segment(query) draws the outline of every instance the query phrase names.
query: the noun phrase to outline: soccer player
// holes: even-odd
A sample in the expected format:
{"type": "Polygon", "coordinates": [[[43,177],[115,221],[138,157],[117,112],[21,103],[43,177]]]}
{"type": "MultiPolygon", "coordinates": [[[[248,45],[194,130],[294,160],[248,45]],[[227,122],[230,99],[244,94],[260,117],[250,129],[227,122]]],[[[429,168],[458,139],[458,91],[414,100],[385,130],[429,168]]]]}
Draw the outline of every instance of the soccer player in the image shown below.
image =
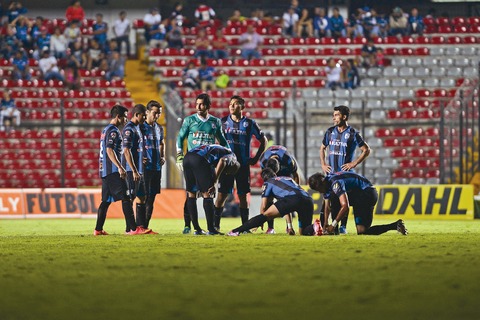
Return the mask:
{"type": "Polygon", "coordinates": [[[246,117],[242,114],[245,107],[245,100],[239,96],[236,95],[231,97],[229,107],[230,115],[221,119],[224,134],[231,148],[241,165],[239,171],[234,175],[223,175],[220,177],[218,193],[215,205],[215,228],[219,231],[221,217],[227,197],[233,192],[234,182],[236,182],[237,192],[240,202],[239,206],[242,224],[249,220],[249,204],[247,200],[247,196],[250,191],[250,166],[257,163],[264,150],[267,143],[267,139],[255,121],[246,117]],[[250,148],[251,140],[253,136],[261,143],[254,157],[250,158],[250,148]]]}
{"type": "MultiPolygon", "coordinates": [[[[223,134],[221,120],[209,114],[209,110],[211,105],[211,100],[209,94],[203,93],[196,97],[196,113],[185,118],[183,122],[177,138],[177,153],[176,160],[177,166],[182,172],[183,168],[183,161],[184,155],[183,151],[184,145],[184,140],[187,139],[187,151],[201,145],[215,144],[216,140],[217,140],[219,144],[225,147],[230,148],[223,134]]],[[[184,206],[184,216],[185,226],[183,230],[183,234],[189,234],[191,231],[191,224],[190,215],[187,209],[187,199],[184,206]]]]}
{"type": "MultiPolygon", "coordinates": [[[[146,199],[144,204],[140,203],[137,206],[137,224],[142,225],[147,229],[153,212],[155,198],[161,191],[161,171],[165,161],[165,155],[164,132],[163,127],[158,124],[157,121],[162,112],[162,107],[160,103],[154,100],[147,102],[146,111],[146,120],[140,127],[144,141],[144,157],[145,165],[144,176],[146,199]],[[141,216],[138,215],[140,211],[141,216]]],[[[137,196],[143,196],[140,192],[137,196]]]]}
{"type": "Polygon", "coordinates": [[[188,151],[183,160],[184,174],[188,196],[187,201],[187,207],[191,217],[191,221],[195,230],[195,235],[203,235],[206,233],[199,227],[196,195],[197,191],[201,192],[203,196],[203,205],[207,222],[208,235],[216,235],[221,233],[214,228],[214,205],[213,198],[215,195],[215,185],[222,173],[229,174],[234,174],[238,171],[240,164],[237,160],[235,154],[228,148],[214,144],[209,145],[202,145],[188,151]]]}
{"type": "MultiPolygon", "coordinates": [[[[146,208],[145,204],[146,196],[144,176],[144,142],[142,133],[140,127],[145,122],[146,108],[143,104],[136,104],[132,112],[132,117],[123,129],[123,152],[122,163],[125,167],[127,172],[127,181],[128,193],[133,205],[133,201],[137,197],[136,213],[137,223],[140,227],[145,228],[146,223],[145,219],[146,215],[146,208]]],[[[149,233],[152,233],[151,229],[149,233]]]]}
{"type": "Polygon", "coordinates": [[[356,226],[357,234],[374,235],[382,234],[390,230],[396,230],[406,236],[408,232],[402,219],[400,219],[393,223],[385,225],[372,226],[373,215],[373,211],[378,199],[378,194],[376,189],[368,179],[354,172],[338,172],[330,175],[325,175],[322,173],[317,173],[311,176],[308,181],[310,188],[324,194],[325,204],[325,213],[323,225],[323,232],[327,234],[335,234],[335,228],[345,214],[349,211],[349,206],[353,207],[356,226]],[[332,212],[332,224],[328,226],[328,218],[330,209],[332,212]]]}
{"type": "Polygon", "coordinates": [[[150,230],[136,226],[131,200],[127,192],[127,186],[125,178],[127,174],[126,170],[120,161],[122,153],[122,137],[119,128],[126,125],[128,109],[120,105],[114,105],[111,110],[111,120],[109,125],[105,127],[101,134],[100,145],[99,170],[102,181],[102,201],[98,209],[96,226],[94,231],[94,235],[109,235],[103,228],[110,203],[121,200],[126,223],[126,235],[146,234],[150,230]]]}
{"type": "MultiPolygon", "coordinates": [[[[263,154],[260,160],[260,167],[263,169],[267,168],[271,168],[275,172],[277,176],[282,176],[291,177],[299,185],[299,177],[298,172],[297,162],[293,156],[288,151],[285,147],[278,145],[273,145],[268,148],[263,154]]],[[[285,216],[287,224],[287,233],[294,235],[294,230],[291,221],[291,214],[285,216]]],[[[275,234],[273,219],[268,221],[268,225],[267,234],[275,234]]]]}
{"type": "Polygon", "coordinates": [[[271,168],[262,169],[262,178],[264,181],[260,214],[249,220],[241,226],[230,231],[227,235],[232,236],[237,236],[241,233],[246,232],[253,228],[263,225],[266,221],[273,220],[274,218],[288,215],[295,210],[298,214],[299,224],[298,234],[303,235],[322,235],[322,230],[318,219],[312,225],[313,210],[314,206],[312,197],[296,183],[291,177],[277,176],[271,168]],[[278,200],[272,204],[274,198],[278,200]]]}
{"type": "MultiPolygon", "coordinates": [[[[348,125],[350,111],[347,106],[342,105],[334,107],[333,118],[334,126],[329,128],[325,133],[320,150],[320,160],[322,168],[325,174],[329,174],[341,171],[349,171],[354,172],[354,168],[364,161],[370,153],[370,147],[363,139],[360,133],[348,125]],[[355,151],[357,146],[361,149],[361,154],[354,160],[355,151]],[[328,165],[326,162],[326,153],[328,153],[328,165]]],[[[339,230],[339,234],[347,234],[346,228],[348,217],[348,211],[341,223],[339,230]]]]}

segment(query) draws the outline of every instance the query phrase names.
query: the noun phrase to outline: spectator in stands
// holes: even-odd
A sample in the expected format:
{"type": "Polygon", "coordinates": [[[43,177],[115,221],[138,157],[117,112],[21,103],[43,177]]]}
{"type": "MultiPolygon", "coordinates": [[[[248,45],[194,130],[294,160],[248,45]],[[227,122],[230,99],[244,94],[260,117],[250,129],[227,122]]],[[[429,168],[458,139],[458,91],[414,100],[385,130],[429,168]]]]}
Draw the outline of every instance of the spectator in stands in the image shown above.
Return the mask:
{"type": "Polygon", "coordinates": [[[5,59],[9,59],[14,56],[15,52],[20,48],[22,47],[22,45],[20,41],[16,38],[15,33],[15,28],[9,25],[7,25],[6,30],[6,34],[3,38],[3,41],[0,41],[1,50],[1,56],[5,59]]]}
{"type": "Polygon", "coordinates": [[[111,39],[108,43],[107,47],[103,50],[104,56],[108,59],[109,59],[112,53],[115,52],[119,52],[121,55],[121,52],[118,46],[116,41],[113,39],[111,39]]]}
{"type": "Polygon", "coordinates": [[[296,26],[297,34],[298,37],[313,37],[313,21],[311,17],[308,9],[304,8],[298,21],[296,26]]]}
{"type": "Polygon", "coordinates": [[[170,23],[171,27],[167,34],[167,37],[168,47],[178,49],[180,49],[184,47],[184,38],[183,29],[181,25],[179,25],[179,23],[183,23],[175,19],[171,19],[170,23]]]}
{"type": "Polygon", "coordinates": [[[30,49],[31,47],[31,43],[29,39],[28,31],[29,29],[28,18],[21,15],[11,22],[11,26],[16,28],[15,29],[15,35],[17,39],[21,42],[23,47],[26,49],[30,49]]]}
{"type": "Polygon", "coordinates": [[[107,40],[108,24],[104,21],[103,20],[103,14],[97,12],[96,16],[96,20],[92,27],[93,31],[92,33],[93,35],[93,39],[97,41],[101,48],[103,49],[105,48],[107,44],[107,40]]]}
{"type": "Polygon", "coordinates": [[[12,62],[13,69],[12,74],[12,78],[15,80],[30,80],[31,76],[29,70],[29,63],[28,58],[24,50],[20,50],[16,51],[13,59],[12,62]]]}
{"type": "Polygon", "coordinates": [[[338,7],[334,7],[332,15],[329,19],[329,28],[330,34],[329,36],[336,38],[343,37],[347,36],[346,35],[345,23],[343,18],[340,14],[338,7]]]}
{"type": "Polygon", "coordinates": [[[36,43],[37,39],[41,36],[41,29],[43,25],[44,21],[43,17],[39,16],[37,16],[34,23],[31,27],[30,29],[30,33],[31,41],[34,43],[36,43]]]}
{"type": "Polygon", "coordinates": [[[203,27],[211,26],[214,24],[215,12],[213,9],[204,3],[200,3],[194,13],[197,23],[198,26],[203,27]]]}
{"type": "Polygon", "coordinates": [[[149,44],[150,40],[150,30],[153,25],[160,24],[161,22],[161,16],[159,12],[158,8],[152,8],[149,13],[146,14],[143,19],[144,23],[145,33],[145,39],[147,44],[149,44]]]}
{"type": "Polygon", "coordinates": [[[385,65],[385,58],[384,53],[382,48],[377,48],[376,59],[376,65],[381,68],[383,68],[385,65]]]}
{"type": "Polygon", "coordinates": [[[6,12],[6,14],[8,18],[8,22],[11,23],[20,16],[24,16],[27,12],[28,10],[24,7],[23,6],[21,2],[16,1],[12,1],[9,6],[6,12]]]}
{"type": "Polygon", "coordinates": [[[216,31],[215,37],[213,38],[212,45],[213,57],[216,59],[227,59],[229,55],[228,53],[229,43],[228,39],[224,36],[222,29],[218,28],[216,31]]]}
{"type": "Polygon", "coordinates": [[[64,81],[64,78],[62,74],[61,74],[57,64],[57,59],[53,56],[50,55],[50,51],[48,50],[44,50],[46,51],[43,51],[42,57],[39,61],[39,67],[42,72],[43,78],[46,81],[53,80],[53,79],[61,81],[64,81]]]}
{"type": "Polygon", "coordinates": [[[82,46],[81,40],[77,40],[79,41],[74,42],[70,49],[70,53],[67,57],[67,65],[70,64],[75,64],[75,67],[79,69],[84,69],[86,68],[88,59],[85,51],[82,46]]]}
{"type": "Polygon", "coordinates": [[[320,7],[316,7],[314,10],[315,16],[313,22],[314,35],[318,38],[322,38],[327,36],[329,26],[328,19],[328,18],[325,13],[325,9],[320,7]]]}
{"type": "Polygon", "coordinates": [[[95,39],[91,39],[89,48],[87,51],[87,69],[90,70],[99,67],[102,61],[105,57],[102,49],[99,44],[95,39]]]}
{"type": "Polygon", "coordinates": [[[196,49],[194,55],[197,58],[210,58],[212,57],[212,53],[209,48],[210,48],[210,41],[207,34],[206,30],[203,28],[199,28],[197,36],[195,42],[195,47],[196,49]]]}
{"type": "Polygon", "coordinates": [[[68,25],[64,31],[64,35],[70,46],[70,44],[75,42],[81,38],[81,31],[79,27],[79,23],[77,20],[73,20],[68,23],[68,25]]]}
{"type": "Polygon", "coordinates": [[[342,75],[342,69],[340,63],[335,61],[333,58],[329,58],[328,61],[327,68],[326,66],[325,71],[327,75],[327,82],[326,87],[331,89],[332,90],[336,90],[337,87],[341,87],[343,82],[342,75]]]}
{"type": "Polygon", "coordinates": [[[234,10],[232,15],[228,20],[235,25],[236,24],[240,24],[247,19],[245,18],[247,17],[242,16],[240,9],[238,9],[238,8],[234,10]]]}
{"type": "Polygon", "coordinates": [[[374,43],[373,39],[369,39],[367,43],[362,47],[361,52],[362,62],[363,66],[367,68],[376,66],[376,59],[377,49],[374,43]]]}
{"type": "MultiPolygon", "coordinates": [[[[380,29],[379,22],[377,18],[377,14],[376,10],[372,8],[369,12],[366,12],[364,17],[363,20],[364,36],[368,38],[378,37],[381,36],[380,33],[380,29]]],[[[384,36],[383,34],[382,37],[384,36]]]]}
{"type": "Polygon", "coordinates": [[[51,36],[50,43],[50,50],[54,56],[58,59],[62,59],[66,58],[68,46],[68,41],[65,36],[61,33],[61,29],[59,27],[55,27],[54,32],[55,33],[51,36]]]}
{"type": "Polygon", "coordinates": [[[1,100],[0,109],[0,131],[5,131],[5,128],[8,132],[11,128],[12,118],[15,118],[15,125],[18,126],[20,125],[21,114],[19,110],[17,109],[13,98],[12,99],[8,90],[3,90],[3,96],[1,100]]]}
{"type": "Polygon", "coordinates": [[[293,7],[289,7],[287,11],[283,14],[282,18],[283,26],[282,31],[283,29],[283,35],[287,37],[292,37],[296,35],[296,27],[299,20],[299,16],[295,11],[293,7]]]}
{"type": "Polygon", "coordinates": [[[395,7],[389,19],[389,34],[393,36],[403,36],[407,34],[408,21],[401,8],[397,7],[395,7]]]}
{"type": "Polygon", "coordinates": [[[185,21],[185,17],[183,14],[183,4],[179,2],[178,1],[175,5],[175,9],[174,10],[171,14],[170,17],[170,21],[175,20],[176,26],[182,27],[183,26],[185,21]]]}
{"type": "MultiPolygon", "coordinates": [[[[358,8],[356,12],[357,13],[351,14],[349,21],[349,24],[347,28],[347,37],[349,38],[362,37],[364,36],[364,30],[363,26],[364,18],[365,17],[367,12],[362,8],[358,8]]],[[[369,10],[368,6],[366,9],[369,10]]],[[[370,15],[369,11],[368,14],[370,15]]]]}
{"type": "Polygon", "coordinates": [[[424,26],[423,17],[421,17],[418,13],[418,9],[414,7],[411,11],[411,14],[408,19],[408,34],[412,35],[413,34],[417,34],[421,36],[423,35],[424,26]]]}
{"type": "Polygon", "coordinates": [[[130,48],[131,47],[129,38],[130,32],[130,21],[126,17],[127,15],[125,11],[120,11],[119,15],[119,19],[115,21],[112,29],[119,51],[122,52],[122,43],[125,43],[126,49],[126,54],[129,58],[131,53],[130,48]]]}
{"type": "Polygon", "coordinates": [[[291,2],[290,7],[294,9],[295,13],[297,13],[298,16],[301,16],[302,8],[300,5],[298,0],[291,0],[291,2]]]}
{"type": "Polygon", "coordinates": [[[108,60],[108,70],[105,75],[106,79],[109,81],[116,79],[123,79],[125,74],[125,60],[120,54],[118,51],[113,51],[110,58],[108,60]]]}
{"type": "Polygon", "coordinates": [[[183,71],[183,76],[182,74],[183,82],[183,86],[186,87],[196,90],[196,89],[200,89],[199,82],[199,71],[195,68],[195,63],[191,61],[183,71]]]}
{"type": "Polygon", "coordinates": [[[80,25],[84,18],[85,20],[85,13],[81,5],[81,1],[74,1],[76,0],[72,1],[71,6],[68,7],[66,11],[66,20],[69,22],[76,21],[80,23],[80,25]]]}
{"type": "Polygon", "coordinates": [[[167,46],[166,38],[167,34],[166,28],[162,22],[151,25],[151,26],[149,30],[150,37],[149,46],[151,48],[166,48],[167,46]]]}
{"type": "Polygon", "coordinates": [[[360,84],[360,79],[358,70],[353,59],[348,59],[346,63],[342,64],[342,72],[343,72],[342,76],[344,80],[344,88],[347,89],[353,89],[357,88],[360,84]]]}
{"type": "Polygon", "coordinates": [[[249,60],[253,58],[260,59],[261,55],[259,50],[261,45],[263,42],[263,37],[257,33],[252,25],[247,25],[247,31],[241,35],[239,39],[239,43],[241,46],[241,55],[243,59],[247,59],[249,60]]]}
{"type": "Polygon", "coordinates": [[[65,86],[70,90],[79,90],[80,88],[80,80],[79,73],[78,69],[75,64],[67,64],[67,65],[64,71],[65,77],[65,86]]]}
{"type": "Polygon", "coordinates": [[[216,89],[215,80],[215,69],[207,64],[207,62],[205,59],[201,59],[201,64],[198,70],[199,74],[199,78],[201,90],[205,92],[208,90],[214,90],[216,89]]]}
{"type": "Polygon", "coordinates": [[[41,35],[34,44],[34,49],[33,56],[37,61],[40,57],[42,51],[50,49],[51,45],[51,36],[48,32],[48,31],[47,27],[43,26],[42,25],[41,31],[41,35]]]}

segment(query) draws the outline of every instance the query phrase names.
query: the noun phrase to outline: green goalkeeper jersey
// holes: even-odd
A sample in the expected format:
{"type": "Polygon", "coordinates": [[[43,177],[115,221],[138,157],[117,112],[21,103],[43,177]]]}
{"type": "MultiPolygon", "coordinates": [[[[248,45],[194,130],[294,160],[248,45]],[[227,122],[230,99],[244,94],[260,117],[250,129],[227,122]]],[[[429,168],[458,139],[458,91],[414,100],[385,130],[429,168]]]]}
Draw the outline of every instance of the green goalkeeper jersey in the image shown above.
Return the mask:
{"type": "Polygon", "coordinates": [[[177,153],[182,152],[183,154],[183,143],[186,137],[187,139],[187,151],[201,145],[206,145],[215,144],[217,138],[219,144],[225,147],[230,148],[230,147],[223,134],[221,120],[209,114],[206,119],[202,119],[196,114],[186,117],[183,122],[182,126],[177,137],[177,153]]]}

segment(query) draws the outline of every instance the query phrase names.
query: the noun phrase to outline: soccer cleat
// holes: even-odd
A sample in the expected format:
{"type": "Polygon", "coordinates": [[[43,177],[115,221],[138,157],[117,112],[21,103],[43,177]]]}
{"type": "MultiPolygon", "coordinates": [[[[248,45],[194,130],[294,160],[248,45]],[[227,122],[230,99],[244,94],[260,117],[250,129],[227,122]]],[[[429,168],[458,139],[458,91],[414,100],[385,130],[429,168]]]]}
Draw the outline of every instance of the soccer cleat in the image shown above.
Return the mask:
{"type": "Polygon", "coordinates": [[[286,231],[287,234],[290,235],[295,235],[295,232],[293,228],[287,228],[286,231]]]}
{"type": "Polygon", "coordinates": [[[316,219],[314,222],[313,226],[314,230],[314,234],[315,236],[319,236],[323,235],[323,232],[319,219],[316,219]]]}
{"type": "Polygon", "coordinates": [[[225,235],[230,236],[235,236],[235,237],[240,235],[240,233],[238,232],[234,232],[233,230],[231,231],[230,231],[225,235]]]}
{"type": "Polygon", "coordinates": [[[397,222],[397,231],[403,235],[407,235],[408,234],[408,230],[407,230],[403,220],[401,219],[400,218],[397,222]]]}
{"type": "Polygon", "coordinates": [[[249,234],[253,233],[249,230],[245,231],[243,231],[242,234],[249,234]]]}
{"type": "Polygon", "coordinates": [[[94,231],[93,235],[95,236],[104,235],[108,235],[108,234],[107,232],[103,230],[99,231],[98,230],[94,230],[94,231]]]}
{"type": "Polygon", "coordinates": [[[127,232],[126,231],[126,235],[140,235],[147,234],[152,230],[150,229],[146,229],[142,227],[137,227],[136,230],[131,230],[127,232]]]}
{"type": "Polygon", "coordinates": [[[207,233],[203,230],[195,230],[194,233],[194,235],[207,235],[207,233]]]}
{"type": "Polygon", "coordinates": [[[348,234],[348,233],[345,226],[340,226],[339,229],[339,234],[343,234],[344,235],[348,234]]]}
{"type": "Polygon", "coordinates": [[[146,233],[149,234],[157,234],[159,233],[154,231],[150,229],[149,228],[150,231],[146,233]]]}
{"type": "Polygon", "coordinates": [[[274,229],[272,228],[268,228],[266,232],[266,234],[275,234],[276,233],[274,229]]]}
{"type": "Polygon", "coordinates": [[[222,233],[216,230],[212,230],[214,231],[209,231],[205,234],[208,235],[224,235],[224,233],[222,233]]]}
{"type": "Polygon", "coordinates": [[[190,234],[191,232],[191,228],[189,226],[185,226],[182,233],[185,234],[190,234]]]}

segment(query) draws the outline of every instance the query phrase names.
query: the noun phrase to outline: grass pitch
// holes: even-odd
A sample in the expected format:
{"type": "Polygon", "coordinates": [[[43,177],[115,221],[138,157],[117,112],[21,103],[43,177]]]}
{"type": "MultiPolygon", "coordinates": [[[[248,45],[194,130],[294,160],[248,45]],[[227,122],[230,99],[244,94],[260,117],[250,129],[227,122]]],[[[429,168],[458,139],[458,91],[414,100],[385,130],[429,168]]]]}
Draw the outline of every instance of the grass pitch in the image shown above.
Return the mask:
{"type": "MultiPolygon", "coordinates": [[[[105,229],[114,235],[99,237],[92,236],[95,220],[0,220],[0,319],[295,319],[478,319],[480,313],[477,300],[480,294],[480,221],[405,221],[410,233],[407,237],[392,232],[379,236],[354,236],[353,222],[349,223],[349,235],[314,237],[287,236],[283,233],[285,224],[277,219],[277,235],[252,234],[238,237],[181,235],[182,220],[153,220],[151,226],[159,235],[123,236],[124,220],[107,219],[105,229]]],[[[226,231],[238,225],[240,219],[222,219],[222,229],[226,231]]],[[[376,219],[373,224],[390,222],[376,219]]]]}

